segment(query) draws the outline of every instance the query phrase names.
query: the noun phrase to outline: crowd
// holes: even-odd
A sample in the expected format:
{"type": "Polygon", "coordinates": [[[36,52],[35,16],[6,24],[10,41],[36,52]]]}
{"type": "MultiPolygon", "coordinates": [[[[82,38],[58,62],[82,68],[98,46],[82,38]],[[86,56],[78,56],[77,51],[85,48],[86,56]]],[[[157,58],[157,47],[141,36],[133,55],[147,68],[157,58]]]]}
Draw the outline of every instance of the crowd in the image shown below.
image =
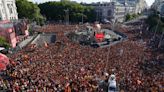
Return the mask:
{"type": "Polygon", "coordinates": [[[77,27],[73,25],[68,26],[60,25],[49,25],[39,30],[42,32],[55,32],[57,35],[57,42],[54,44],[48,44],[47,46],[37,47],[34,45],[30,45],[22,50],[15,54],[11,55],[11,61],[16,62],[11,65],[8,68],[0,79],[0,86],[1,90],[6,90],[16,92],[20,92],[24,91],[31,92],[106,92],[107,90],[106,86],[100,87],[101,83],[103,82],[105,83],[108,78],[107,74],[112,75],[113,71],[116,76],[116,80],[119,92],[164,92],[164,70],[162,61],[160,61],[162,56],[157,59],[157,55],[155,55],[148,49],[146,44],[141,44],[138,40],[130,39],[132,34],[128,32],[126,28],[120,28],[119,31],[124,33],[129,36],[129,40],[124,41],[113,46],[106,48],[93,48],[89,46],[82,46],[77,43],[71,42],[64,34],[67,32],[73,31],[77,27]]]}

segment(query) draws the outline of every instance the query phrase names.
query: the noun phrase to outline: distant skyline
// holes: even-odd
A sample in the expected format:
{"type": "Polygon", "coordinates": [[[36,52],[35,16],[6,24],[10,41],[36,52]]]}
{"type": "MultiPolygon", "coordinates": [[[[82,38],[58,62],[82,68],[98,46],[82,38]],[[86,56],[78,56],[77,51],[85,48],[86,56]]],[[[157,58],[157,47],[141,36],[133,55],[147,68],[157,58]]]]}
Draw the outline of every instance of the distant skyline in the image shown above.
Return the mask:
{"type": "MultiPolygon", "coordinates": [[[[94,2],[109,2],[111,0],[72,0],[70,1],[83,2],[89,3],[94,2]]],[[[30,0],[28,1],[38,2],[36,3],[41,3],[49,1],[61,1],[59,0],[30,0]]],[[[153,5],[151,4],[156,0],[146,0],[146,1],[148,5],[149,6],[153,5]]]]}

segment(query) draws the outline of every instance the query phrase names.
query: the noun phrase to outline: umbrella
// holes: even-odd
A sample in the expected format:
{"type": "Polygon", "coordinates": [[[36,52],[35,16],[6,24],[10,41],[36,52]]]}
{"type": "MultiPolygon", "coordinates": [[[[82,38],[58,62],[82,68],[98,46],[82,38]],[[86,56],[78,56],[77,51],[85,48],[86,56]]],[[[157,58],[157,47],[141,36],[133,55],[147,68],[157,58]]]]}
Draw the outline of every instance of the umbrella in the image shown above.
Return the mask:
{"type": "Polygon", "coordinates": [[[2,63],[0,63],[0,71],[5,70],[6,70],[6,65],[2,63]]]}
{"type": "Polygon", "coordinates": [[[0,72],[2,70],[6,70],[6,67],[9,63],[9,58],[3,54],[0,53],[0,72]]]}

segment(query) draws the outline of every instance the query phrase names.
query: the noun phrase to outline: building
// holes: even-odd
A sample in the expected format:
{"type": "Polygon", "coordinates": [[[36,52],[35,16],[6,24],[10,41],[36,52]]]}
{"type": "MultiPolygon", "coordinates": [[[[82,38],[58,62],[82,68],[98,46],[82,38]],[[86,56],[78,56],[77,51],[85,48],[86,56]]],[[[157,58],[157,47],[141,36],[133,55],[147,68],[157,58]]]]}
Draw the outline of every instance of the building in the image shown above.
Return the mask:
{"type": "Polygon", "coordinates": [[[125,17],[128,13],[131,14],[137,13],[136,12],[135,8],[136,10],[136,5],[135,4],[131,4],[125,3],[114,2],[114,12],[115,20],[116,18],[118,22],[123,22],[125,18],[125,17]]]}
{"type": "Polygon", "coordinates": [[[28,23],[26,20],[21,20],[16,22],[12,22],[5,20],[7,21],[0,21],[0,36],[4,37],[10,45],[10,46],[14,48],[18,45],[16,44],[20,42],[24,39],[27,38],[29,34],[28,31],[29,28],[28,23]]]}
{"type": "Polygon", "coordinates": [[[155,1],[152,6],[152,8],[158,11],[158,13],[159,11],[161,15],[164,15],[164,0],[155,0],[155,1]]]}
{"type": "Polygon", "coordinates": [[[20,41],[22,41],[22,39],[24,39],[29,35],[28,30],[29,29],[27,20],[18,20],[18,15],[16,5],[15,3],[17,2],[14,0],[0,0],[0,36],[4,37],[11,46],[11,47],[15,48],[20,41]]]}
{"type": "Polygon", "coordinates": [[[15,0],[0,0],[0,20],[17,20],[18,18],[17,8],[16,7],[15,0]]]}
{"type": "Polygon", "coordinates": [[[118,19],[119,23],[120,22],[124,21],[124,19],[126,15],[126,14],[130,13],[128,14],[135,14],[142,13],[146,8],[147,10],[148,6],[145,0],[113,0],[113,1],[115,5],[114,4],[115,8],[114,6],[115,10],[115,18],[118,19]]]}
{"type": "Polygon", "coordinates": [[[153,3],[151,7],[155,9],[158,9],[159,6],[164,0],[155,0],[155,2],[153,3]]]}
{"type": "Polygon", "coordinates": [[[159,11],[162,16],[164,16],[164,1],[162,2],[161,2],[157,10],[159,11]]]}
{"type": "Polygon", "coordinates": [[[92,6],[94,7],[96,12],[97,12],[97,18],[96,16],[97,21],[103,20],[106,19],[111,20],[115,19],[119,22],[123,22],[127,13],[134,14],[140,13],[146,9],[147,8],[147,4],[146,4],[145,0],[111,0],[111,2],[105,2],[99,3],[101,2],[88,4],[86,5],[89,6],[87,5],[92,6]]]}
{"type": "Polygon", "coordinates": [[[118,2],[122,4],[126,3],[133,4],[137,3],[139,1],[137,0],[111,0],[114,2],[118,2]]]}
{"type": "Polygon", "coordinates": [[[9,21],[1,21],[0,24],[0,36],[4,37],[7,41],[9,44],[10,42],[11,47],[15,47],[17,42],[16,35],[16,34],[13,29],[13,24],[9,21]]]}
{"type": "Polygon", "coordinates": [[[97,2],[99,3],[93,3],[88,6],[93,6],[94,7],[97,14],[96,15],[96,20],[99,21],[103,20],[104,19],[109,19],[114,18],[113,13],[114,13],[114,9],[113,5],[110,5],[113,3],[106,2],[102,2],[104,3],[97,2]]]}

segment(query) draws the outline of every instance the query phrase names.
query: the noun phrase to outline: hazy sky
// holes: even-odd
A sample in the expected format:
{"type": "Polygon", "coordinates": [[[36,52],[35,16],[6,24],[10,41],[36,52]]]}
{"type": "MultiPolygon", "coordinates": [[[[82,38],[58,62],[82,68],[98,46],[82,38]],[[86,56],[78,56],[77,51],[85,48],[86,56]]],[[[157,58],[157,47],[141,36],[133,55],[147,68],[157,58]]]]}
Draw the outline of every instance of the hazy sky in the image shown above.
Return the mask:
{"type": "MultiPolygon", "coordinates": [[[[71,1],[84,2],[90,3],[93,2],[98,2],[109,1],[111,0],[71,0],[71,1]]],[[[31,1],[40,3],[48,1],[61,1],[59,0],[28,0],[31,1]]],[[[155,0],[146,0],[146,1],[149,7],[155,0]]]]}

